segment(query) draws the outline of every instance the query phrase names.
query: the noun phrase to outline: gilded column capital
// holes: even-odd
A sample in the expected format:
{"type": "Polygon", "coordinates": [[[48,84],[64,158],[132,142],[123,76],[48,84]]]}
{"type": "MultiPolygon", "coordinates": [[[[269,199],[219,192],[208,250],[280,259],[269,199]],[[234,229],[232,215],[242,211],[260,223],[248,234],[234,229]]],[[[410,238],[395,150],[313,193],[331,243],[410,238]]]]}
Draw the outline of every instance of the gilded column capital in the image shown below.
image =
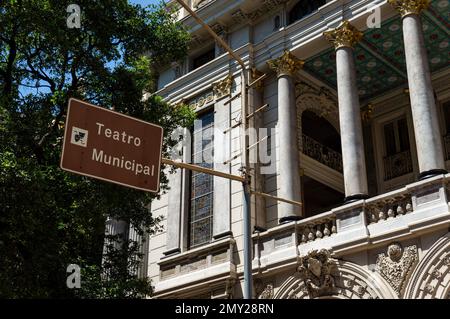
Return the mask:
{"type": "Polygon", "coordinates": [[[296,72],[302,68],[305,62],[299,59],[286,50],[283,55],[276,59],[271,60],[267,62],[270,68],[276,71],[278,76],[285,75],[292,76],[296,72]]]}
{"type": "Polygon", "coordinates": [[[350,24],[350,21],[344,20],[341,25],[336,28],[329,31],[324,32],[323,34],[329,42],[330,41],[334,46],[336,50],[343,47],[348,47],[353,48],[355,44],[359,42],[363,37],[363,33],[357,29],[357,28],[350,24]]]}
{"type": "Polygon", "coordinates": [[[430,0],[388,0],[388,3],[392,5],[400,14],[402,18],[408,15],[418,15],[424,10],[428,8],[430,4],[430,0]]]}

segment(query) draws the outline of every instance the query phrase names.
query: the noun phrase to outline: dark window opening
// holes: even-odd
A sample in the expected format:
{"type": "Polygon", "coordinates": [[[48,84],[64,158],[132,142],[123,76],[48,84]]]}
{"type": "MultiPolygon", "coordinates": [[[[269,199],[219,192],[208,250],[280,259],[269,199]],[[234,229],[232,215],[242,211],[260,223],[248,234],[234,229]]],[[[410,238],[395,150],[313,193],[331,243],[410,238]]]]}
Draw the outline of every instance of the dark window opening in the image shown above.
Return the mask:
{"type": "Polygon", "coordinates": [[[445,120],[446,130],[446,135],[450,136],[450,100],[443,105],[444,111],[445,120]]]}
{"type": "Polygon", "coordinates": [[[291,24],[312,13],[318,9],[320,7],[326,3],[326,0],[313,0],[315,1],[307,0],[302,0],[297,3],[292,9],[289,14],[289,24],[291,24]]]}
{"type": "MultiPolygon", "coordinates": [[[[192,248],[211,242],[212,238],[213,212],[213,199],[214,195],[213,184],[213,179],[212,175],[192,171],[190,181],[190,198],[189,221],[189,247],[192,248]]],[[[213,109],[197,118],[201,121],[201,125],[195,127],[193,131],[192,150],[192,162],[206,168],[213,168],[213,142],[214,114],[213,109]]]]}
{"type": "Polygon", "coordinates": [[[341,205],[342,205],[345,196],[341,193],[305,175],[303,178],[304,206],[305,217],[310,217],[330,210],[341,205]]]}
{"type": "Polygon", "coordinates": [[[193,59],[193,70],[198,68],[215,59],[215,49],[212,49],[200,55],[193,59]]]}
{"type": "Polygon", "coordinates": [[[407,119],[403,117],[385,124],[383,128],[385,147],[384,167],[385,173],[384,179],[388,180],[405,175],[413,171],[412,160],[410,148],[409,132],[408,131],[407,119]]]}
{"type": "Polygon", "coordinates": [[[343,171],[342,165],[341,144],[340,136],[334,127],[325,119],[310,111],[304,111],[302,115],[302,136],[303,146],[302,150],[304,154],[329,167],[339,172],[343,171]]]}
{"type": "Polygon", "coordinates": [[[276,15],[278,16],[275,16],[274,21],[274,30],[278,30],[281,26],[281,21],[280,16],[276,15]]]}
{"type": "Polygon", "coordinates": [[[446,133],[444,137],[445,158],[445,159],[450,161],[450,101],[447,101],[443,106],[444,111],[445,123],[445,131],[446,133]]]}

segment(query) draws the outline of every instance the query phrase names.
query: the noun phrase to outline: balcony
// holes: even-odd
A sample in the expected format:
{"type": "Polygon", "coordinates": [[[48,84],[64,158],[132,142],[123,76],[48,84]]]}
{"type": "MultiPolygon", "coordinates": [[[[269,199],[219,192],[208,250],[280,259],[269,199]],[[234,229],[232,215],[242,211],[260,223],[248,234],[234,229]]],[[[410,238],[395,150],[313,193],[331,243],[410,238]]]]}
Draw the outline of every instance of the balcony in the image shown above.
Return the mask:
{"type": "MultiPolygon", "coordinates": [[[[296,265],[300,257],[316,249],[330,249],[337,255],[342,255],[370,249],[377,245],[442,229],[448,229],[450,222],[449,200],[450,192],[450,173],[410,184],[400,189],[371,198],[334,208],[327,212],[298,221],[280,225],[263,232],[256,233],[252,236],[254,257],[252,263],[253,272],[263,275],[275,269],[286,269],[296,265]]],[[[155,286],[156,298],[169,297],[183,297],[186,293],[194,291],[190,288],[194,284],[198,292],[212,287],[222,293],[221,297],[227,297],[228,289],[242,274],[242,261],[234,257],[235,239],[227,238],[185,252],[177,255],[164,258],[159,262],[160,270],[160,280],[155,286]]]]}
{"type": "Polygon", "coordinates": [[[389,156],[384,157],[384,180],[387,181],[413,172],[413,167],[411,154],[410,149],[406,151],[402,152],[389,156]]]}
{"type": "Polygon", "coordinates": [[[338,172],[342,173],[343,169],[342,162],[342,155],[339,153],[328,147],[323,145],[317,141],[303,133],[302,137],[303,141],[303,154],[304,154],[317,161],[338,172]]]}
{"type": "Polygon", "coordinates": [[[159,282],[155,285],[156,298],[177,297],[171,294],[174,289],[182,293],[184,289],[192,292],[191,285],[197,282],[206,282],[208,286],[215,287],[223,294],[215,297],[226,297],[227,292],[227,288],[234,280],[236,276],[236,264],[233,257],[233,252],[235,245],[234,239],[230,238],[226,238],[203,246],[189,250],[180,254],[163,258],[159,261],[160,271],[159,282]]]}
{"type": "Polygon", "coordinates": [[[450,173],[445,176],[440,176],[408,185],[401,189],[384,194],[367,200],[363,200],[336,208],[328,212],[305,219],[276,227],[264,232],[253,235],[254,250],[253,271],[263,274],[273,269],[288,268],[296,264],[300,257],[315,249],[330,249],[337,255],[370,249],[373,245],[407,237],[414,234],[430,232],[439,229],[447,229],[450,224],[450,215],[448,199],[450,194],[450,173]]]}

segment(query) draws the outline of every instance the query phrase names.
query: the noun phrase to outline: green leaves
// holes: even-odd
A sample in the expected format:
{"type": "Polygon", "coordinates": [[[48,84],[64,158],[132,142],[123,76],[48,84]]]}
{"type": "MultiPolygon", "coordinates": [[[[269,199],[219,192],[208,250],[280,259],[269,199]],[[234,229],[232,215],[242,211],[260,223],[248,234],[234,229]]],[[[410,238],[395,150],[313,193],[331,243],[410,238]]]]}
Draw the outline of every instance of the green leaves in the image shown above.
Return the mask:
{"type": "MultiPolygon", "coordinates": [[[[0,241],[0,297],[106,297],[143,297],[152,290],[147,279],[138,279],[128,268],[136,268],[140,261],[136,243],[127,241],[125,250],[113,251],[106,256],[102,256],[106,217],[129,221],[139,234],[152,233],[160,229],[160,218],[151,215],[148,209],[154,195],[63,172],[59,167],[64,122],[69,98],[76,97],[104,107],[114,106],[116,110],[163,126],[165,130],[165,154],[175,142],[170,139],[171,131],[180,126],[191,126],[195,114],[187,106],[173,107],[155,95],[147,101],[142,100],[143,93],[153,91],[155,74],[153,66],[178,60],[186,54],[189,35],[162,6],[146,9],[123,0],[94,1],[88,0],[76,1],[81,9],[81,29],[70,29],[66,27],[67,2],[56,0],[8,0],[0,3],[0,241]],[[79,292],[66,288],[66,267],[72,263],[79,263],[82,268],[82,288],[79,292]],[[106,281],[103,272],[115,273],[106,281]]],[[[162,174],[162,190],[167,187],[167,178],[162,174]]]]}

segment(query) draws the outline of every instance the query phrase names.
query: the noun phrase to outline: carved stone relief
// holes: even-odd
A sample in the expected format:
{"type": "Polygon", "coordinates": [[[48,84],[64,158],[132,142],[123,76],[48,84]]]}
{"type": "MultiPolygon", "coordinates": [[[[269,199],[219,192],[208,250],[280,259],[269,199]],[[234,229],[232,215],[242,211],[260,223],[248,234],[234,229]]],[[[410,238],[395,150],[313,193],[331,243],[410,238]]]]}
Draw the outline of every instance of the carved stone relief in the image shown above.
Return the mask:
{"type": "Polygon", "coordinates": [[[320,250],[314,250],[310,252],[300,260],[300,265],[297,269],[306,286],[306,289],[310,297],[313,298],[331,294],[335,285],[335,280],[332,274],[333,271],[336,266],[336,260],[332,258],[330,252],[325,249],[320,250]]]}
{"type": "Polygon", "coordinates": [[[214,94],[216,99],[219,99],[228,95],[231,94],[231,89],[233,82],[233,77],[230,75],[223,80],[213,84],[213,88],[214,94]]]}
{"type": "Polygon", "coordinates": [[[290,277],[286,279],[274,295],[274,299],[301,299],[324,298],[361,299],[396,298],[393,292],[388,288],[386,283],[378,281],[367,271],[361,267],[353,263],[332,258],[328,250],[323,249],[319,251],[316,250],[309,253],[300,260],[300,265],[297,272],[290,277]]]}
{"type": "Polygon", "coordinates": [[[447,234],[438,239],[422,258],[416,267],[405,289],[404,298],[413,299],[443,299],[448,298],[448,294],[450,290],[450,233],[447,234]]]}
{"type": "Polygon", "coordinates": [[[418,261],[418,254],[416,246],[409,246],[404,249],[399,243],[392,243],[387,249],[387,254],[383,253],[378,256],[376,263],[376,269],[380,274],[392,287],[396,293],[400,296],[410,275],[418,261]]]}

